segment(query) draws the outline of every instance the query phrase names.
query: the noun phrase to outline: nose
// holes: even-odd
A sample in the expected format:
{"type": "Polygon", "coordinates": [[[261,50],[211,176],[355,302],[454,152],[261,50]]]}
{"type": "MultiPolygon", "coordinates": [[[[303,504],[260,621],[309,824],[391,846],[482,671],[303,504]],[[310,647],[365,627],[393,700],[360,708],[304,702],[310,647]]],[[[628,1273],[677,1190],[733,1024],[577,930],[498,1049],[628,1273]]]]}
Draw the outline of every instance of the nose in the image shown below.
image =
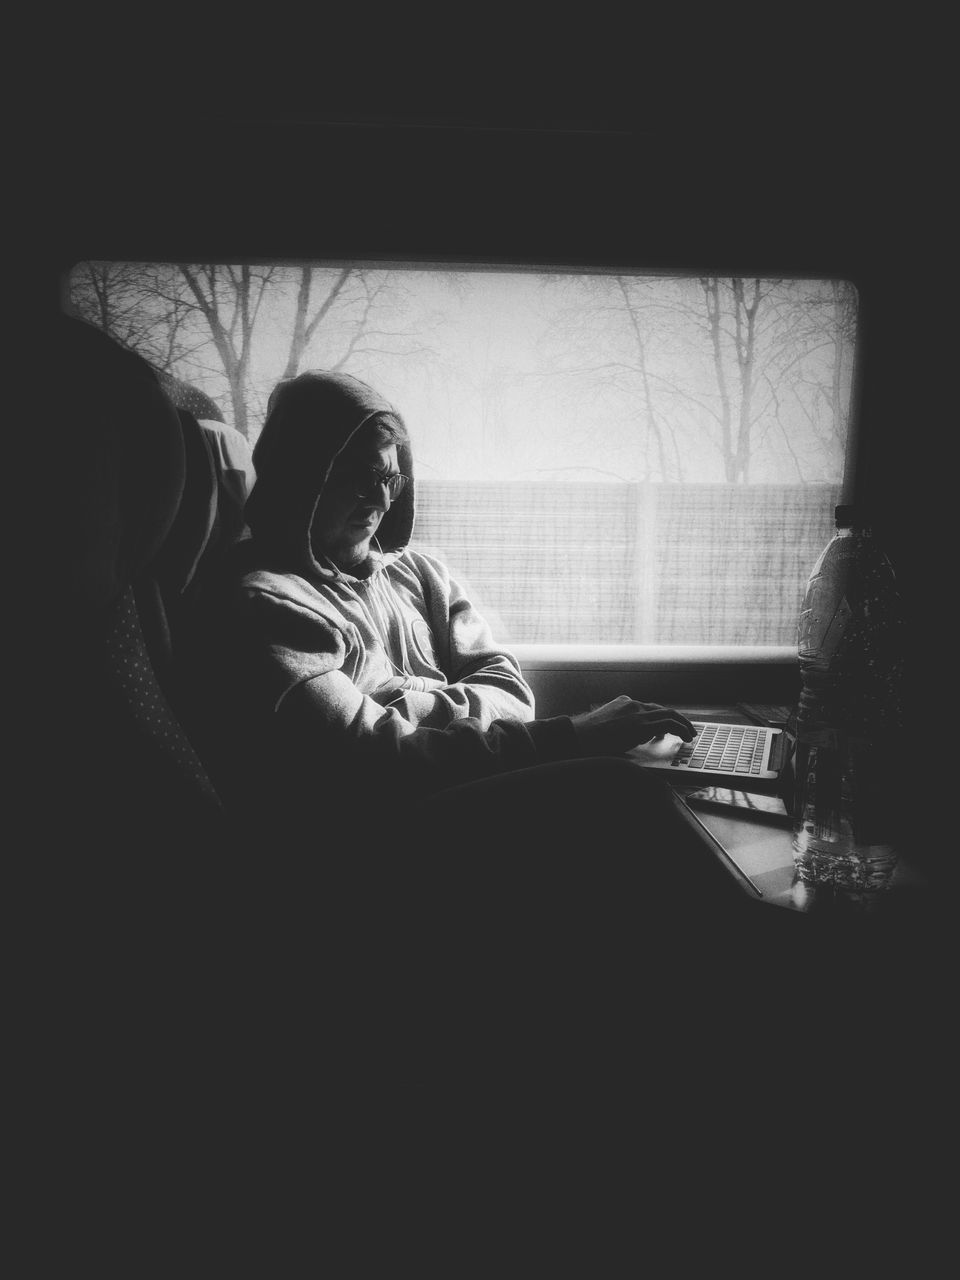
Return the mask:
{"type": "Polygon", "coordinates": [[[366,499],[367,504],[378,509],[386,513],[389,509],[391,504],[391,500],[387,486],[386,481],[380,481],[375,483],[366,499]]]}
{"type": "Polygon", "coordinates": [[[378,512],[384,517],[390,509],[390,496],[385,485],[372,485],[370,489],[357,500],[357,511],[378,512]]]}

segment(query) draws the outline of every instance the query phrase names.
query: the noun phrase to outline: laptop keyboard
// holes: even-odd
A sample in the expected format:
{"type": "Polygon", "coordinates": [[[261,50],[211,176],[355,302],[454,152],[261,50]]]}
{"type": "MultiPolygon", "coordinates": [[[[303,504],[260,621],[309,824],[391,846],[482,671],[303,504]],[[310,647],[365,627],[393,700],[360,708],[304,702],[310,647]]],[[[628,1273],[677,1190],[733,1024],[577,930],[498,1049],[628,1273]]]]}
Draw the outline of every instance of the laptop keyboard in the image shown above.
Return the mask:
{"type": "Polygon", "coordinates": [[[752,776],[761,773],[764,750],[770,730],[756,726],[741,726],[693,721],[698,736],[692,742],[683,744],[671,763],[673,767],[752,776]]]}

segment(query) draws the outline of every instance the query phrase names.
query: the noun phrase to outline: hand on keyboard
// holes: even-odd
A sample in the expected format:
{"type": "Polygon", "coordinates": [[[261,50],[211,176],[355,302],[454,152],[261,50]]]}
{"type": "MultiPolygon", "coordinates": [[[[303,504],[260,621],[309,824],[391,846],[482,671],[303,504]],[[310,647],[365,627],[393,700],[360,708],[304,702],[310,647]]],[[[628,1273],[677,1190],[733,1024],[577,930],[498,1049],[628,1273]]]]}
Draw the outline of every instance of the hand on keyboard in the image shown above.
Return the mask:
{"type": "Polygon", "coordinates": [[[672,749],[682,741],[690,741],[697,735],[692,722],[678,711],[655,704],[639,702],[626,695],[621,695],[607,703],[571,717],[581,751],[586,755],[601,755],[620,754],[633,749],[639,744],[646,744],[669,737],[677,739],[672,749]]]}
{"type": "Polygon", "coordinates": [[[684,744],[684,740],[675,734],[668,733],[649,742],[641,744],[631,750],[630,755],[641,763],[649,763],[672,759],[677,752],[684,744]]]}

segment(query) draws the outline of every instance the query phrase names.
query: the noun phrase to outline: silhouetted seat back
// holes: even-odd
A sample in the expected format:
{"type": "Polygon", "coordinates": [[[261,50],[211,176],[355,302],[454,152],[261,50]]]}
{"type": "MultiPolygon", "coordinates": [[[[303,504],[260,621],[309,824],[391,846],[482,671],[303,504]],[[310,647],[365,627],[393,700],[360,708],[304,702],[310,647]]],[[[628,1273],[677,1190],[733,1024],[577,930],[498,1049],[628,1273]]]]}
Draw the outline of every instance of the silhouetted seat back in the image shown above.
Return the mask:
{"type": "Polygon", "coordinates": [[[59,521],[63,530],[62,555],[55,576],[62,597],[63,649],[69,674],[50,744],[63,830],[90,847],[137,855],[144,851],[201,852],[223,836],[225,817],[217,794],[157,675],[173,657],[164,603],[191,574],[213,528],[213,469],[202,453],[203,440],[186,437],[179,418],[147,365],[100,331],[64,316],[57,335],[53,459],[59,521]]]}

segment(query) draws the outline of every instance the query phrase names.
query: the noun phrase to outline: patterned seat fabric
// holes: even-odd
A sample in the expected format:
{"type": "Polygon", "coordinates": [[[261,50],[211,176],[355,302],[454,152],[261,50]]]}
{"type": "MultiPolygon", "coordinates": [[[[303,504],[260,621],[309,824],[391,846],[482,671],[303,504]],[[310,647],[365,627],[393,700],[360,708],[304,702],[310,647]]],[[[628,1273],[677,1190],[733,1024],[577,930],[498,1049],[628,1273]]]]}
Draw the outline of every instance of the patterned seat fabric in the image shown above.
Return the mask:
{"type": "Polygon", "coordinates": [[[172,654],[164,597],[175,598],[191,577],[213,527],[216,488],[208,451],[199,432],[187,447],[180,418],[147,365],[97,329],[65,315],[57,337],[58,386],[54,428],[60,431],[55,452],[55,489],[66,525],[62,548],[64,595],[62,647],[71,677],[58,702],[63,713],[50,740],[65,835],[110,851],[199,851],[221,837],[224,823],[221,802],[157,675],[172,654]]]}

